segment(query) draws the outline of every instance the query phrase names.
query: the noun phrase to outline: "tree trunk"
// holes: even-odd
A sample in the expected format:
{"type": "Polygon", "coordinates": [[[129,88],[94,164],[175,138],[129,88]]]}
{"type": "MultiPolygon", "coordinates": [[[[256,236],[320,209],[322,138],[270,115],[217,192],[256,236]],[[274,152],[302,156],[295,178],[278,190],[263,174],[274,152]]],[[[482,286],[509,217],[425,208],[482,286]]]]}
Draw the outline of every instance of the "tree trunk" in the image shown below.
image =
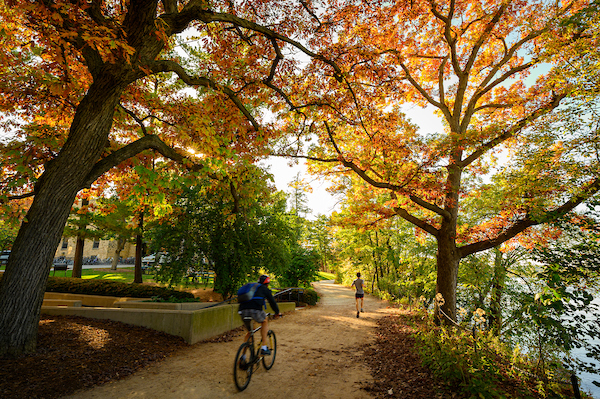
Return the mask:
{"type": "MultiPolygon", "coordinates": [[[[135,258],[134,279],[134,283],[139,283],[140,285],[143,281],[142,272],[142,266],[141,262],[143,245],[142,239],[143,233],[143,217],[144,215],[142,211],[140,214],[139,228],[139,232],[136,238],[136,253],[135,258]]],[[[155,262],[159,262],[160,258],[157,253],[155,262]]]]}
{"type": "MultiPolygon", "coordinates": [[[[456,322],[456,295],[458,270],[460,259],[456,246],[452,237],[438,237],[437,270],[437,279],[436,292],[442,296],[443,302],[441,309],[447,317],[441,316],[439,321],[445,324],[452,323],[448,318],[456,322]]],[[[439,317],[437,310],[436,305],[436,317],[439,317]]]]}
{"type": "Polygon", "coordinates": [[[20,229],[13,246],[10,260],[0,284],[0,355],[17,355],[35,350],[40,312],[51,263],[76,196],[96,162],[99,160],[107,144],[115,107],[122,91],[112,79],[106,78],[92,84],[76,110],[67,141],[58,156],[47,164],[44,172],[36,184],[34,200],[20,229]]]}
{"type": "Polygon", "coordinates": [[[441,294],[443,301],[441,309],[445,315],[439,315],[436,302],[436,317],[440,317],[443,324],[450,324],[456,320],[456,295],[458,271],[461,255],[456,245],[456,237],[458,214],[459,195],[462,169],[456,165],[461,156],[460,150],[458,152],[452,155],[448,169],[448,176],[446,184],[446,196],[444,200],[444,207],[448,214],[442,217],[441,224],[437,237],[437,283],[436,294],[441,294]]]}
{"type": "Polygon", "coordinates": [[[120,254],[121,252],[124,248],[126,242],[125,238],[121,237],[117,240],[116,246],[111,264],[111,270],[117,270],[118,263],[120,258],[120,254]]]}
{"type": "MultiPolygon", "coordinates": [[[[81,225],[79,228],[80,233],[77,238],[74,259],[72,277],[77,278],[81,278],[82,274],[83,255],[85,240],[85,231],[87,227],[86,225],[81,225]]],[[[86,209],[89,204],[89,200],[87,198],[82,200],[82,209],[86,209]]]]}
{"type": "Polygon", "coordinates": [[[77,237],[73,266],[72,277],[77,278],[81,278],[82,274],[83,255],[85,240],[80,236],[77,237]]]}

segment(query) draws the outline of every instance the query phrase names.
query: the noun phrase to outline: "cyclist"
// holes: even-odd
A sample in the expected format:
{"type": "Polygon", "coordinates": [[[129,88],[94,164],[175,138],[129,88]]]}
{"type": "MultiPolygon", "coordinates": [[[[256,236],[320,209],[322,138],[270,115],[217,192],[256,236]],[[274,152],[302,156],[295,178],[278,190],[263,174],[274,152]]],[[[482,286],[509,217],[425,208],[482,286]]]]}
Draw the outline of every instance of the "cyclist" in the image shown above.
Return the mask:
{"type": "MultiPolygon", "coordinates": [[[[265,299],[268,301],[276,317],[280,316],[280,312],[277,304],[275,301],[271,291],[268,287],[270,280],[269,276],[265,275],[262,275],[257,282],[261,284],[255,291],[253,299],[240,303],[238,311],[242,318],[246,317],[250,317],[257,322],[262,324],[261,332],[262,340],[261,353],[267,356],[271,354],[270,350],[267,346],[268,323],[268,319],[264,308],[266,308],[265,299]]],[[[245,337],[245,341],[249,340],[251,327],[248,322],[246,325],[248,332],[245,337]]]]}

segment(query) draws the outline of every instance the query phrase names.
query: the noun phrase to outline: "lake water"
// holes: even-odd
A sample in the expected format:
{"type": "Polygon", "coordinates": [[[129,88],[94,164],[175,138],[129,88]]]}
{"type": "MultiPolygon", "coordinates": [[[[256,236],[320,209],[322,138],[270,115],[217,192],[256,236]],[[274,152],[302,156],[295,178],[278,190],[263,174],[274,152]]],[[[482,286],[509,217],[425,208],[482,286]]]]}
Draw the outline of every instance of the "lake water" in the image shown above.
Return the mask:
{"type": "MultiPolygon", "coordinates": [[[[595,399],[600,399],[600,387],[593,384],[593,381],[596,381],[600,383],[600,375],[588,373],[578,372],[577,375],[581,380],[580,383],[580,388],[582,392],[587,392],[592,394],[595,399]]],[[[585,351],[582,347],[581,349],[572,350],[572,355],[580,360],[588,362],[592,362],[593,361],[585,356],[585,351]]],[[[600,296],[596,295],[593,303],[600,307],[600,296]]],[[[596,346],[600,345],[600,340],[596,339],[597,340],[589,340],[596,346]]],[[[600,315],[589,315],[592,317],[596,318],[600,315]]],[[[594,363],[598,366],[598,362],[593,362],[594,363]]]]}
{"type": "MultiPolygon", "coordinates": [[[[594,381],[600,382],[600,376],[597,374],[578,372],[577,375],[581,380],[580,383],[580,390],[583,392],[587,392],[592,394],[595,399],[600,399],[600,387],[593,384],[593,380],[594,381]]],[[[585,357],[585,351],[581,350],[579,351],[573,351],[574,356],[585,361],[591,360],[585,357]]],[[[600,342],[596,341],[595,340],[595,344],[599,344],[600,342]]]]}

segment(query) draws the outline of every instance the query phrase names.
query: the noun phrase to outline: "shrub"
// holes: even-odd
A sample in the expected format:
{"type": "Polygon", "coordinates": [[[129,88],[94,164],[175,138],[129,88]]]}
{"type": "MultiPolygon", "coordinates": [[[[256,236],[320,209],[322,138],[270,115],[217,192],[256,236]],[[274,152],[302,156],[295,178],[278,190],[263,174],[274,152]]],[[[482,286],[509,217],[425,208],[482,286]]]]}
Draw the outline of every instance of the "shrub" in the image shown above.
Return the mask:
{"type": "Polygon", "coordinates": [[[304,292],[303,299],[304,297],[304,302],[308,304],[313,306],[317,303],[319,299],[318,295],[315,290],[311,289],[305,289],[304,292]]]}
{"type": "Polygon", "coordinates": [[[279,296],[279,295],[274,298],[278,301],[295,301],[297,306],[301,303],[305,303],[309,305],[315,305],[318,301],[318,295],[315,290],[309,288],[304,289],[292,289],[288,292],[279,296]]]}
{"type": "Polygon", "coordinates": [[[512,352],[490,333],[478,332],[475,337],[469,332],[451,328],[438,328],[431,323],[422,327],[416,337],[416,346],[425,366],[429,368],[437,379],[444,382],[454,392],[458,391],[467,397],[480,398],[503,398],[510,397],[533,398],[569,398],[572,394],[568,386],[562,385],[557,381],[549,381],[547,376],[535,377],[533,373],[535,365],[530,363],[516,352],[512,352]],[[540,380],[547,380],[543,384],[540,380]]]}
{"type": "Polygon", "coordinates": [[[193,293],[180,291],[161,287],[104,280],[88,280],[60,277],[49,277],[46,289],[47,292],[53,292],[94,295],[107,296],[147,298],[155,297],[168,298],[194,298],[193,293]]]}
{"type": "Polygon", "coordinates": [[[150,299],[144,302],[150,302],[171,303],[185,303],[196,302],[200,302],[200,298],[177,298],[172,296],[167,298],[164,298],[159,296],[155,296],[150,299]]]}

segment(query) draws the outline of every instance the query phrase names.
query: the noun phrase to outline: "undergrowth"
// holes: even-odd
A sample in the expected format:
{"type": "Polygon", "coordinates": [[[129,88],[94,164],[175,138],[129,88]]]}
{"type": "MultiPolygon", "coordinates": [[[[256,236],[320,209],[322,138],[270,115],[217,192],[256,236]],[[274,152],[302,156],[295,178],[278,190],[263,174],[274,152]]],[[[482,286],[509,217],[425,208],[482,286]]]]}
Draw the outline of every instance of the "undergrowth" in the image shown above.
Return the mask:
{"type": "Polygon", "coordinates": [[[419,326],[416,336],[416,345],[424,365],[428,367],[436,378],[441,381],[450,391],[460,393],[463,397],[477,398],[572,398],[573,394],[567,374],[558,369],[547,371],[545,375],[536,374],[536,365],[516,350],[512,351],[491,334],[481,331],[468,331],[454,327],[438,327],[430,320],[419,326]]]}

